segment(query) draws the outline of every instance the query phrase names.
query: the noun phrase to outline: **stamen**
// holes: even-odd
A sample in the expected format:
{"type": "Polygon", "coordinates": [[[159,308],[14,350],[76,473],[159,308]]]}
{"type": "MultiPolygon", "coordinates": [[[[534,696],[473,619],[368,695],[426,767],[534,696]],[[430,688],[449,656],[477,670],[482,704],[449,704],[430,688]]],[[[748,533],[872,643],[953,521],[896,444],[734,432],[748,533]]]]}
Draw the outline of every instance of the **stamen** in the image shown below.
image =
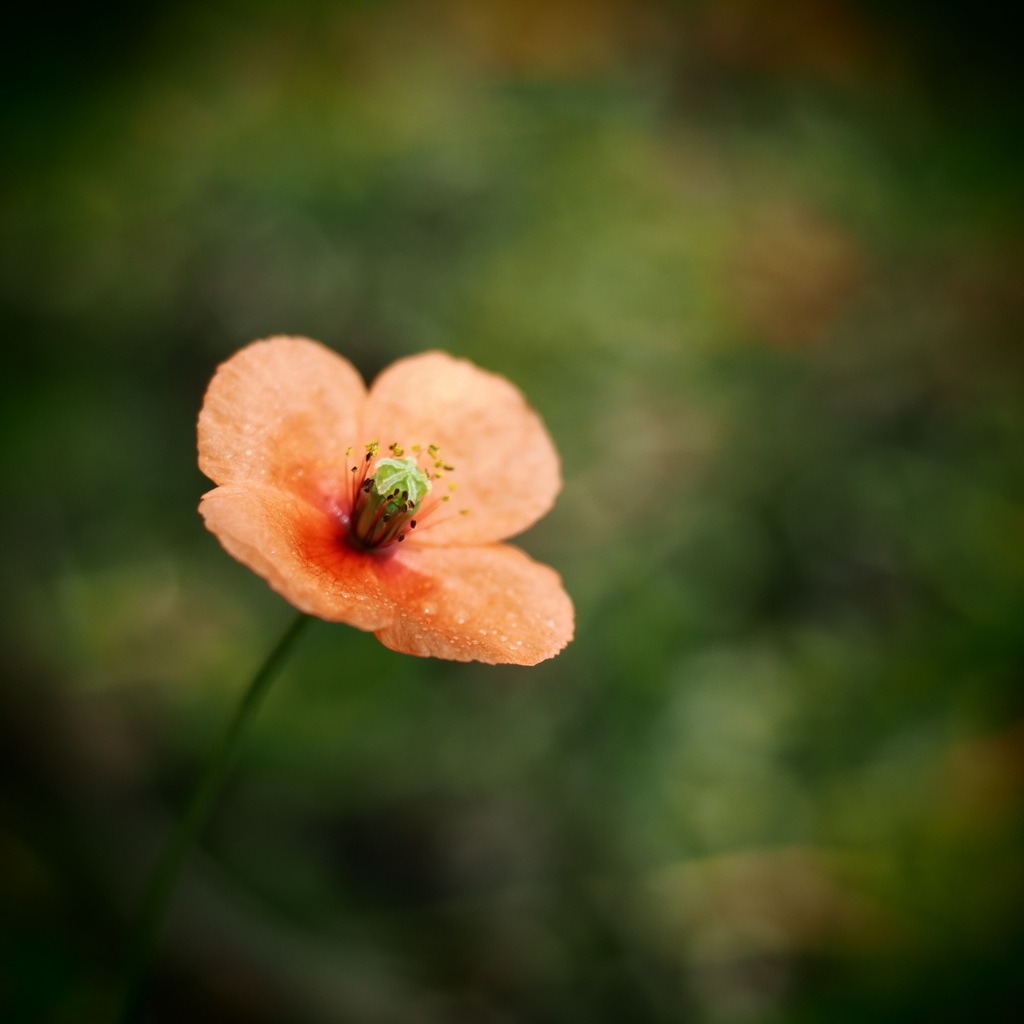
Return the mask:
{"type": "Polygon", "coordinates": [[[382,549],[405,538],[408,530],[414,528],[417,521],[410,518],[422,509],[423,500],[430,489],[430,479],[414,458],[402,458],[404,451],[398,441],[389,446],[393,458],[378,459],[370,475],[369,470],[378,449],[377,442],[366,445],[367,455],[361,462],[362,473],[354,477],[346,521],[352,543],[361,550],[372,551],[382,549]]]}
{"type": "MultiPolygon", "coordinates": [[[[363,445],[365,453],[356,466],[349,465],[351,476],[347,513],[344,518],[352,544],[359,549],[371,553],[407,539],[409,531],[429,529],[458,515],[470,515],[470,508],[452,509],[446,514],[436,515],[459,487],[455,481],[445,481],[447,493],[428,496],[432,483],[455,472],[456,467],[440,457],[440,445],[409,445],[410,458],[404,458],[406,451],[398,440],[387,445],[384,458],[378,457],[382,445],[375,441],[363,445]]],[[[352,455],[353,447],[347,447],[346,460],[352,455]]]]}

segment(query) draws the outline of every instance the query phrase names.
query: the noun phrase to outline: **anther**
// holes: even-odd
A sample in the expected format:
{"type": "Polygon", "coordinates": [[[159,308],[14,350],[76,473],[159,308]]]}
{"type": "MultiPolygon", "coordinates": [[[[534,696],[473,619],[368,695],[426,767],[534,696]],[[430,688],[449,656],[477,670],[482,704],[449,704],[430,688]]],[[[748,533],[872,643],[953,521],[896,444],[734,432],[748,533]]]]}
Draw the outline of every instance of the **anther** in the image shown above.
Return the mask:
{"type": "Polygon", "coordinates": [[[404,534],[400,534],[398,538],[399,543],[400,542],[405,540],[405,535],[404,534]]]}
{"type": "Polygon", "coordinates": [[[409,524],[410,528],[410,529],[415,528],[417,524],[417,520],[411,520],[409,524]]]}

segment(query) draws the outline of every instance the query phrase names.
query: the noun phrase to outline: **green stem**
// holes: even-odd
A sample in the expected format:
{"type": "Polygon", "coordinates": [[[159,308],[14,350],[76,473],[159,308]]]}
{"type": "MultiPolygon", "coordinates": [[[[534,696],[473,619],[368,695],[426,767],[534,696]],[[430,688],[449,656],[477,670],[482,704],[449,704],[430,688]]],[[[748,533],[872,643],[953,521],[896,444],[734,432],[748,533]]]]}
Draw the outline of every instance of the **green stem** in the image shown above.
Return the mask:
{"type": "Polygon", "coordinates": [[[120,1021],[124,1024],[135,1024],[142,1018],[146,983],[162,925],[182,867],[192,845],[206,821],[226,779],[246,725],[254,715],[296,641],[312,619],[300,612],[255,675],[213,751],[203,776],[169,840],[149,885],[141,913],[131,938],[125,1000],[120,1021]]]}

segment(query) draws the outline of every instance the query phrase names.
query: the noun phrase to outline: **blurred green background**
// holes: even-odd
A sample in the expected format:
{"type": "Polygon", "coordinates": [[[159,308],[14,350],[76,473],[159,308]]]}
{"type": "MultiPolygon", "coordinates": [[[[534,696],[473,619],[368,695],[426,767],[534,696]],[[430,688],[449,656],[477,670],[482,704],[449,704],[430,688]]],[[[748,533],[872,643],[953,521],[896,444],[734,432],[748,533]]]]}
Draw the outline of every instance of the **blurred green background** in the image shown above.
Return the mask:
{"type": "Polygon", "coordinates": [[[208,484],[195,466],[194,422],[213,367],[247,341],[274,333],[309,334],[347,355],[368,378],[397,357],[438,346],[512,378],[544,416],[564,458],[566,485],[556,509],[520,543],[562,573],[578,608],[578,639],[559,657],[532,670],[451,664],[397,655],[349,627],[316,623],[269,699],[179,891],[151,994],[151,1021],[418,1024],[1011,1021],[1024,1010],[1024,287],[1024,122],[1017,36],[992,4],[810,0],[296,0],[29,8],[5,29],[0,299],[3,321],[3,683],[0,689],[0,1017],[6,1022],[103,1022],[114,1012],[127,930],[149,867],[239,692],[293,613],[263,582],[223,553],[194,510],[208,484]]]}

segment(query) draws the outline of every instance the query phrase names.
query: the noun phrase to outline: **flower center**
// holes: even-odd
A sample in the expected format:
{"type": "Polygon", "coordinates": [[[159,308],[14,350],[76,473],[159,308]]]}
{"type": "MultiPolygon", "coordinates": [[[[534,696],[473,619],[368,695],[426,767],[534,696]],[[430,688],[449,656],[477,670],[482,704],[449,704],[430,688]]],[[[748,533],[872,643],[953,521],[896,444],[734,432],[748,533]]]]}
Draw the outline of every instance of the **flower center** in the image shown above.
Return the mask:
{"type": "MultiPolygon", "coordinates": [[[[377,441],[365,445],[366,453],[360,464],[350,467],[352,486],[348,513],[345,517],[350,542],[358,549],[372,551],[403,541],[408,533],[417,527],[418,521],[433,513],[442,502],[450,502],[450,494],[424,503],[434,484],[455,468],[444,462],[436,445],[429,445],[424,449],[419,445],[412,446],[413,456],[405,457],[405,450],[397,443],[390,445],[391,457],[376,459],[379,449],[377,441]]],[[[456,483],[448,483],[448,490],[455,491],[456,483]]],[[[351,457],[351,447],[346,454],[351,457]]]]}

